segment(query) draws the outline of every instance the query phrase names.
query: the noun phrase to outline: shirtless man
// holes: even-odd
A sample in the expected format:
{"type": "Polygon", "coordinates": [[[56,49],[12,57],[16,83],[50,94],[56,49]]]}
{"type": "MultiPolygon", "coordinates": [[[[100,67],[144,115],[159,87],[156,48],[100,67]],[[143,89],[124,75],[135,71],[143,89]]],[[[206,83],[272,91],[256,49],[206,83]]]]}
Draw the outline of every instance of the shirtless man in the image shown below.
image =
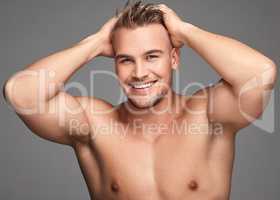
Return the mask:
{"type": "Polygon", "coordinates": [[[112,18],[96,33],[85,38],[71,47],[38,60],[10,78],[5,85],[5,97],[26,125],[37,135],[48,140],[73,147],[92,199],[99,200],[215,200],[229,199],[234,155],[235,134],[242,128],[246,127],[261,115],[269,99],[268,91],[274,87],[277,75],[277,69],[273,61],[255,50],[233,39],[206,31],[179,18],[173,10],[162,4],[146,5],[139,2],[126,7],[118,16],[112,18]],[[99,55],[114,58],[117,77],[129,100],[115,106],[99,98],[84,96],[74,96],[62,91],[60,87],[82,66],[99,55]],[[180,55],[179,49],[184,44],[191,48],[201,56],[221,77],[217,83],[201,88],[190,96],[177,95],[172,89],[172,71],[178,68],[180,55]],[[50,75],[42,81],[44,73],[50,75]]]}

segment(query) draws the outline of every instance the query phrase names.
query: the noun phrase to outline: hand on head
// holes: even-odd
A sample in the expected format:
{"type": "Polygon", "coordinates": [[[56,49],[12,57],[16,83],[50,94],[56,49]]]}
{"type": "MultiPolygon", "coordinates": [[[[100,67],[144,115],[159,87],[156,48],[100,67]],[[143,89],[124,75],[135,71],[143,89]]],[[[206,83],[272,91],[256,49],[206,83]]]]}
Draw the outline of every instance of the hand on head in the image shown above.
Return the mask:
{"type": "Polygon", "coordinates": [[[175,48],[180,48],[184,45],[182,36],[180,28],[181,28],[184,21],[180,19],[180,17],[170,8],[164,4],[159,4],[155,6],[160,9],[163,13],[164,21],[165,25],[167,28],[171,38],[172,43],[175,48]]]}
{"type": "MultiPolygon", "coordinates": [[[[156,4],[155,7],[163,12],[164,23],[170,35],[170,37],[172,44],[174,48],[180,48],[184,45],[182,36],[180,28],[181,28],[184,22],[178,16],[175,12],[164,4],[156,4]]],[[[114,52],[112,47],[111,36],[112,31],[116,23],[122,14],[123,13],[118,13],[118,14],[107,21],[100,29],[97,33],[102,42],[101,45],[102,46],[100,55],[103,56],[109,57],[113,57],[114,56],[114,52]]]]}
{"type": "Polygon", "coordinates": [[[113,47],[112,49],[111,34],[113,29],[120,15],[116,16],[115,16],[108,20],[100,29],[97,33],[102,41],[102,45],[101,56],[112,57],[114,56],[113,47]]]}

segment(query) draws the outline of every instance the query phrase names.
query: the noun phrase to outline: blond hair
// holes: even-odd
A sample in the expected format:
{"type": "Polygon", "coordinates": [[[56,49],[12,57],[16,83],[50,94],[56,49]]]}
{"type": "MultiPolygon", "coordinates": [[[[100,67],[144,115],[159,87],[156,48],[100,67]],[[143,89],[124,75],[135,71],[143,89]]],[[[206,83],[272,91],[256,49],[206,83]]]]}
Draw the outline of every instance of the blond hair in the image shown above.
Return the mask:
{"type": "MultiPolygon", "coordinates": [[[[121,12],[121,14],[115,25],[113,30],[123,27],[132,29],[137,27],[146,25],[151,24],[161,24],[166,28],[164,23],[163,16],[163,12],[152,3],[148,3],[144,4],[141,0],[136,2],[132,4],[131,5],[129,0],[128,0],[125,6],[121,12]]],[[[119,14],[118,9],[116,12],[116,16],[120,15],[119,14]]]]}

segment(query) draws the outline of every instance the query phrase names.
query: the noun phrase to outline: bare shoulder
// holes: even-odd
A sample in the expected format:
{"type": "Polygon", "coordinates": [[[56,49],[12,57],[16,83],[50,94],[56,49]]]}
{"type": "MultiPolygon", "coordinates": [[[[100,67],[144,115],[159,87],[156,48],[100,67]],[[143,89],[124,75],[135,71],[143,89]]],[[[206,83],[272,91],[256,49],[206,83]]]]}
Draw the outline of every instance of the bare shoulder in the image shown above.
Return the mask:
{"type": "Polygon", "coordinates": [[[98,124],[105,123],[108,119],[112,117],[115,112],[114,110],[115,110],[114,106],[109,102],[101,98],[94,97],[88,96],[74,96],[74,97],[80,105],[80,107],[85,114],[87,119],[87,122],[83,124],[74,124],[76,129],[82,130],[80,131],[75,131],[79,133],[71,136],[74,138],[74,144],[80,144],[80,142],[87,145],[90,141],[91,136],[94,136],[94,129],[98,124]]]}
{"type": "Polygon", "coordinates": [[[114,113],[115,107],[109,102],[101,98],[88,96],[77,96],[75,97],[81,106],[84,110],[88,118],[92,119],[91,118],[99,116],[107,116],[113,113],[114,113]]]}
{"type": "Polygon", "coordinates": [[[186,110],[188,114],[195,115],[200,115],[207,114],[208,97],[208,93],[207,88],[203,88],[196,91],[190,95],[188,96],[184,96],[184,105],[186,110]]]}
{"type": "Polygon", "coordinates": [[[212,120],[211,115],[211,114],[213,107],[214,102],[210,101],[211,97],[211,85],[209,85],[196,91],[191,95],[186,97],[185,104],[186,108],[188,112],[187,113],[191,115],[193,119],[197,120],[201,122],[207,123],[208,125],[215,134],[211,134],[211,135],[222,136],[227,136],[225,137],[215,137],[218,138],[226,138],[230,137],[231,138],[237,133],[239,129],[237,129],[230,125],[231,124],[224,123],[221,121],[216,121],[212,120]]]}
{"type": "Polygon", "coordinates": [[[108,109],[113,108],[113,105],[109,102],[101,98],[88,96],[77,96],[75,97],[83,108],[90,108],[90,106],[94,106],[91,108],[94,109],[96,111],[104,109],[108,109]]]}

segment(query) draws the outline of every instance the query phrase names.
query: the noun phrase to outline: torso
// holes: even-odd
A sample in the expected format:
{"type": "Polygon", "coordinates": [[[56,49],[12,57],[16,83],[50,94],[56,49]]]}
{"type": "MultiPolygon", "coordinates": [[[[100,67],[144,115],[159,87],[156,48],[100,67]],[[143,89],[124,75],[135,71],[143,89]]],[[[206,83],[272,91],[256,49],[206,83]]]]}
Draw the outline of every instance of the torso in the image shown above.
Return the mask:
{"type": "MultiPolygon", "coordinates": [[[[185,114],[177,120],[177,127],[185,127],[185,129],[163,132],[155,141],[151,142],[140,135],[134,134],[121,123],[115,113],[90,119],[95,126],[91,127],[92,133],[90,142],[81,142],[77,141],[74,147],[80,166],[84,176],[92,199],[97,200],[139,200],[219,200],[224,200],[229,199],[231,177],[234,154],[234,133],[226,127],[210,123],[205,112],[194,116],[188,113],[185,114]],[[119,127],[112,130],[100,129],[96,131],[97,126],[107,126],[114,121],[119,127]],[[223,128],[222,133],[220,128],[223,128]]],[[[189,106],[206,110],[206,103],[192,103],[191,100],[189,106]]]]}

